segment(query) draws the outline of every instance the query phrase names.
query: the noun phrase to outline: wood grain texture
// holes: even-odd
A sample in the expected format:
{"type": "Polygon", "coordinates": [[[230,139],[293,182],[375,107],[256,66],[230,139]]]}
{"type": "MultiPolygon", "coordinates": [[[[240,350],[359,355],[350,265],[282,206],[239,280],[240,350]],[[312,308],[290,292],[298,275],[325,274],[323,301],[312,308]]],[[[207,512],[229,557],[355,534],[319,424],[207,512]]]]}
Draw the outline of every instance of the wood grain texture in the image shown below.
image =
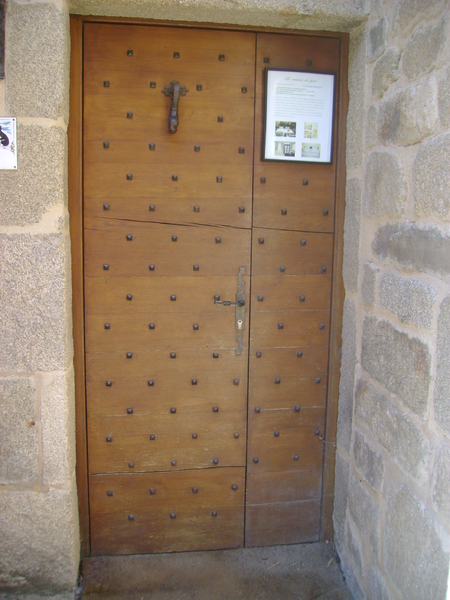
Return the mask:
{"type": "Polygon", "coordinates": [[[246,497],[249,505],[258,504],[270,504],[282,502],[295,502],[320,498],[322,478],[322,467],[317,467],[294,471],[261,472],[248,474],[247,479],[247,492],[246,497]]]}

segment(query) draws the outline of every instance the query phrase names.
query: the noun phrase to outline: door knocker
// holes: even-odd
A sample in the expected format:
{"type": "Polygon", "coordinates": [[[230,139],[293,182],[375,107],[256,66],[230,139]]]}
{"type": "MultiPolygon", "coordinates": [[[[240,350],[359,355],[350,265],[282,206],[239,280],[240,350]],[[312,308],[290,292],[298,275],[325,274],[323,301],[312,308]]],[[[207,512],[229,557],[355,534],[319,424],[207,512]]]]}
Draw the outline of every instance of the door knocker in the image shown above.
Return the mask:
{"type": "Polygon", "coordinates": [[[165,87],[162,91],[166,96],[170,96],[172,100],[169,116],[169,133],[176,133],[179,121],[178,116],[178,105],[180,96],[185,96],[189,90],[184,86],[180,86],[179,82],[174,80],[169,84],[171,85],[165,87]]]}

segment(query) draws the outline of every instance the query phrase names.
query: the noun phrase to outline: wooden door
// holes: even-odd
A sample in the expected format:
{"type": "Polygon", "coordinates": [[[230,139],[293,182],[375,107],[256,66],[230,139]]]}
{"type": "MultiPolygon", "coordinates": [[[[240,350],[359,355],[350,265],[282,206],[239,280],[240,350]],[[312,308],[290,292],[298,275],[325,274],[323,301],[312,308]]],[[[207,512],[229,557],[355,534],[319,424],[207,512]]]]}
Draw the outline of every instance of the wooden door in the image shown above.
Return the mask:
{"type": "Polygon", "coordinates": [[[327,379],[336,161],[331,165],[267,163],[261,160],[265,67],[339,72],[339,41],[335,39],[133,25],[87,23],[84,27],[84,257],[86,386],[91,554],[120,554],[225,548],[318,540],[327,379]],[[188,89],[179,102],[179,123],[177,133],[167,131],[171,98],[160,92],[174,81],[188,89]],[[235,299],[239,283],[246,296],[243,333],[237,333],[236,308],[215,302],[235,299]]]}

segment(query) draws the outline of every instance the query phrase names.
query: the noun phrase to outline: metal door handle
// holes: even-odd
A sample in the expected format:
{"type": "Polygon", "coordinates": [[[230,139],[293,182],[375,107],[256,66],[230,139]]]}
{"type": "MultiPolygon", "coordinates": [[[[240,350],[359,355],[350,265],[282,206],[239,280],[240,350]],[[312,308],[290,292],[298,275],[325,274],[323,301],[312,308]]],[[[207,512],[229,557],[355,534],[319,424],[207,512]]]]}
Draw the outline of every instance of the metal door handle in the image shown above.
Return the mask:
{"type": "Polygon", "coordinates": [[[245,300],[242,298],[241,298],[235,302],[229,301],[225,301],[215,300],[215,302],[214,303],[218,305],[229,306],[244,306],[245,304],[245,300]]]}
{"type": "Polygon", "coordinates": [[[245,267],[240,267],[238,274],[238,283],[237,287],[236,300],[235,302],[229,301],[222,301],[215,299],[214,303],[218,305],[227,306],[235,306],[236,308],[235,322],[236,332],[236,339],[238,346],[236,349],[236,355],[241,354],[243,345],[243,333],[245,325],[245,284],[241,276],[245,273],[245,267]]]}
{"type": "Polygon", "coordinates": [[[184,86],[180,86],[178,81],[175,80],[170,83],[170,85],[165,87],[162,91],[166,96],[170,96],[172,100],[169,116],[169,133],[176,133],[179,122],[178,115],[178,108],[179,100],[180,96],[185,96],[189,90],[184,86]]]}

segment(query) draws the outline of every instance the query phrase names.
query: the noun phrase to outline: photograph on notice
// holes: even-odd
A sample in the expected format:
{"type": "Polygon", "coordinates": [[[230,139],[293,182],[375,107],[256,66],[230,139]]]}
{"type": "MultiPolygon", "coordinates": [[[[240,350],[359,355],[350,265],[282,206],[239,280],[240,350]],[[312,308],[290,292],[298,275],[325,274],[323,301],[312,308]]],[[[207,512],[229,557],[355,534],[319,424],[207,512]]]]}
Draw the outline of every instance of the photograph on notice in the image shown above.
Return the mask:
{"type": "Polygon", "coordinates": [[[275,156],[295,157],[295,151],[296,143],[285,140],[284,141],[280,140],[281,141],[275,141],[275,150],[274,152],[275,156]]]}
{"type": "Polygon", "coordinates": [[[301,156],[303,157],[320,159],[321,145],[317,143],[312,143],[306,142],[308,143],[302,143],[302,147],[301,156]]]}
{"type": "Polygon", "coordinates": [[[310,122],[306,121],[304,125],[304,138],[314,139],[318,139],[318,123],[314,122],[310,122]]]}
{"type": "Polygon", "coordinates": [[[5,170],[10,170],[17,169],[17,150],[16,127],[16,119],[9,117],[7,118],[0,118],[0,169],[5,170]]]}
{"type": "Polygon", "coordinates": [[[296,137],[296,129],[297,125],[296,122],[280,121],[275,121],[275,136],[280,137],[296,137]]]}

